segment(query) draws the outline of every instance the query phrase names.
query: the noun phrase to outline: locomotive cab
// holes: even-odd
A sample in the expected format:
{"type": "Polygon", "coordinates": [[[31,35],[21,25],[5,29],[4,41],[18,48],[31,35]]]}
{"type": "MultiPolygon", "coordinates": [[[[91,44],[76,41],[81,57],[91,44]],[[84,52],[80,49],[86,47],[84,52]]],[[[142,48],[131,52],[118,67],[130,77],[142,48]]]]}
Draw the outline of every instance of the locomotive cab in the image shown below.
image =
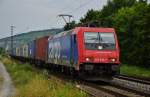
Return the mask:
{"type": "Polygon", "coordinates": [[[80,67],[79,65],[80,72],[85,73],[89,76],[91,73],[92,77],[94,75],[113,75],[117,73],[118,73],[119,69],[119,63],[120,65],[119,58],[119,50],[117,38],[115,31],[113,28],[83,28],[79,34],[78,37],[79,45],[78,43],[79,49],[79,59],[80,67]]]}

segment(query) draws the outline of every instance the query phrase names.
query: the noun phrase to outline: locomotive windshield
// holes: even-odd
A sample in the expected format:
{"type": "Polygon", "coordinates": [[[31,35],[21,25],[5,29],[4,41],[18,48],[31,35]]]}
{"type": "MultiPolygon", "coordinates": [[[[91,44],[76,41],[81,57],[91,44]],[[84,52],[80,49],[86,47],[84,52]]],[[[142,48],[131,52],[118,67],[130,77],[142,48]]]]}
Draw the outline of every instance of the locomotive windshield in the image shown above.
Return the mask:
{"type": "Polygon", "coordinates": [[[106,33],[100,32],[85,32],[84,34],[84,38],[85,48],[91,50],[114,50],[115,48],[115,41],[114,34],[111,32],[106,33]]]}

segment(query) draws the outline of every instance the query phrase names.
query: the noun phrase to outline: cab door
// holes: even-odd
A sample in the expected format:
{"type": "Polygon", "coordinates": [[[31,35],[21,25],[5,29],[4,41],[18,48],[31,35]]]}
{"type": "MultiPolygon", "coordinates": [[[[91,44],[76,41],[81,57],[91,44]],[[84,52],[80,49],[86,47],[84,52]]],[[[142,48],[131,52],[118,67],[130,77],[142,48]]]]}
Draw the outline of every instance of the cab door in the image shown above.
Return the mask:
{"type": "Polygon", "coordinates": [[[72,58],[71,56],[71,61],[74,66],[76,65],[78,60],[78,56],[77,43],[76,34],[72,35],[71,36],[71,54],[72,58]]]}

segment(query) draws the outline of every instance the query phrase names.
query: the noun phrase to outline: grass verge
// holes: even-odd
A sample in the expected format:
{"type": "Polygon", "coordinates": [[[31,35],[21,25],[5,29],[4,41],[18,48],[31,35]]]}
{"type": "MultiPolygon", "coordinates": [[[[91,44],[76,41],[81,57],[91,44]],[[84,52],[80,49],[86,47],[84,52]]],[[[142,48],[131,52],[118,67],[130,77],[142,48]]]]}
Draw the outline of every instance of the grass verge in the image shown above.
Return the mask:
{"type": "Polygon", "coordinates": [[[3,77],[0,76],[0,92],[2,87],[3,81],[3,77]]]}
{"type": "Polygon", "coordinates": [[[121,64],[120,72],[121,70],[121,74],[126,74],[132,76],[136,76],[143,77],[150,78],[150,68],[145,68],[137,66],[132,65],[128,65],[124,64],[122,66],[121,64]]]}
{"type": "Polygon", "coordinates": [[[4,77],[0,76],[0,87],[3,82],[3,78],[4,77]]]}
{"type": "Polygon", "coordinates": [[[16,87],[16,95],[13,97],[87,97],[87,95],[86,93],[82,91],[77,89],[73,83],[68,83],[64,84],[60,81],[54,78],[50,78],[49,80],[45,74],[46,71],[42,72],[38,72],[32,68],[29,64],[20,64],[22,63],[12,61],[10,58],[6,58],[6,57],[2,59],[2,61],[5,65],[12,78],[13,81],[16,87]]]}

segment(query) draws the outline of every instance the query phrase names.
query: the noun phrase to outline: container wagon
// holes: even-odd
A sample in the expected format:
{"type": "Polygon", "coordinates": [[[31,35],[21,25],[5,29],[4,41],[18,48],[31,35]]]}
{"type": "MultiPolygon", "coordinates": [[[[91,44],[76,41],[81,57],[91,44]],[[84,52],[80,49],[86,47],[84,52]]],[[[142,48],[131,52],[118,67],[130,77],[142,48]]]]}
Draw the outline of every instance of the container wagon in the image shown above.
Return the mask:
{"type": "Polygon", "coordinates": [[[44,36],[46,37],[39,38],[35,40],[35,58],[36,64],[40,65],[45,63],[45,62],[47,59],[47,52],[48,40],[49,36],[44,36]]]}

